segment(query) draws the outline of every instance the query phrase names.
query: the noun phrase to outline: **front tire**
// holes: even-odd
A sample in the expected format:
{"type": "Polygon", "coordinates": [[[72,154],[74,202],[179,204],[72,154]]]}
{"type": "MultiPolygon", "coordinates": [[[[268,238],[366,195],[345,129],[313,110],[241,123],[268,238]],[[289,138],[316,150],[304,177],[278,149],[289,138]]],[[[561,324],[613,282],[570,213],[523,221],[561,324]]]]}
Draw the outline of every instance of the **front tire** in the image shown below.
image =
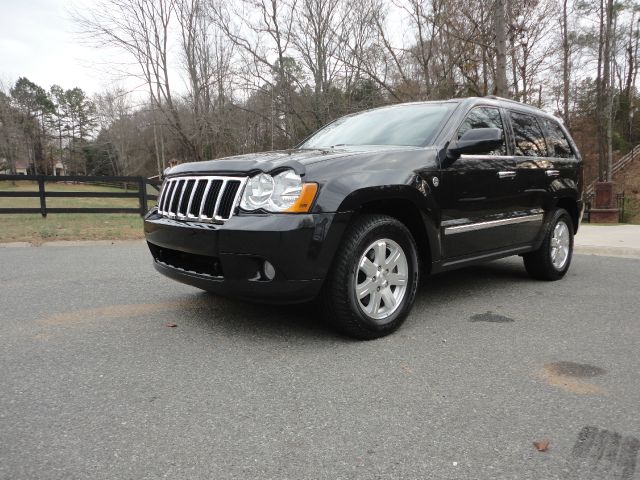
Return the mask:
{"type": "Polygon", "coordinates": [[[552,281],[561,279],[565,275],[569,268],[572,258],[574,239],[574,235],[573,222],[567,211],[559,208],[553,211],[547,226],[544,239],[541,246],[538,250],[524,255],[523,257],[526,270],[531,277],[536,279],[543,280],[552,281]]]}
{"type": "Polygon", "coordinates": [[[357,217],[347,230],[323,289],[321,300],[326,319],[343,333],[358,339],[373,339],[387,335],[396,330],[405,320],[413,304],[418,284],[419,270],[416,244],[409,230],[400,222],[393,217],[367,214],[357,217]]]}

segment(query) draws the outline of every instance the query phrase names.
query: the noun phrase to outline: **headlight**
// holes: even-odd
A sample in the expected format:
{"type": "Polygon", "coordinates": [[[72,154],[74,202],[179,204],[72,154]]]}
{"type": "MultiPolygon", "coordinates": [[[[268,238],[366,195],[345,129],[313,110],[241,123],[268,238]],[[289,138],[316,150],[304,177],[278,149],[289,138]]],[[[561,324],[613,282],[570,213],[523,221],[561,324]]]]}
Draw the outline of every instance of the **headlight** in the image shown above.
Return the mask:
{"type": "Polygon", "coordinates": [[[301,177],[291,170],[286,170],[274,176],[262,173],[248,179],[244,191],[240,205],[242,209],[250,211],[262,209],[272,212],[307,212],[311,206],[317,190],[317,183],[303,183],[301,177]]]}
{"type": "Polygon", "coordinates": [[[251,178],[247,182],[241,203],[241,208],[248,210],[254,210],[266,207],[274,191],[274,178],[267,174],[260,174],[251,178]]]}

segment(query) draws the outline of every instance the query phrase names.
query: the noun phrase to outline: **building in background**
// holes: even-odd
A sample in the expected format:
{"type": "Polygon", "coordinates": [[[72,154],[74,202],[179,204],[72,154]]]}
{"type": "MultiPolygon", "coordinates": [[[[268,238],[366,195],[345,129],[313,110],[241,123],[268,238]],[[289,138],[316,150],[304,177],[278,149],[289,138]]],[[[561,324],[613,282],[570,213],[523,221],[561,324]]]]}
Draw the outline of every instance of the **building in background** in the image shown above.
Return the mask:
{"type": "MultiPolygon", "coordinates": [[[[28,175],[35,174],[35,170],[33,164],[18,159],[15,164],[15,174],[20,175],[28,175]]],[[[63,176],[67,174],[67,170],[63,163],[60,160],[53,162],[47,174],[55,176],[63,176]]],[[[0,174],[11,174],[11,167],[7,159],[1,158],[0,161],[0,174]]]]}

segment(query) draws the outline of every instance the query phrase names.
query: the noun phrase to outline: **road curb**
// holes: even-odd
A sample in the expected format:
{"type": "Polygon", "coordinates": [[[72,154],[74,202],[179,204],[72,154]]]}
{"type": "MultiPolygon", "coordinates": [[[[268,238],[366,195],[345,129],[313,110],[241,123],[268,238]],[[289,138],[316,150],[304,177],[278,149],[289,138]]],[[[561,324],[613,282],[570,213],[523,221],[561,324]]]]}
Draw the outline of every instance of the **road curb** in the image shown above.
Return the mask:
{"type": "Polygon", "coordinates": [[[589,245],[574,245],[574,253],[579,254],[603,256],[630,258],[640,258],[640,248],[620,247],[597,246],[589,245]]]}

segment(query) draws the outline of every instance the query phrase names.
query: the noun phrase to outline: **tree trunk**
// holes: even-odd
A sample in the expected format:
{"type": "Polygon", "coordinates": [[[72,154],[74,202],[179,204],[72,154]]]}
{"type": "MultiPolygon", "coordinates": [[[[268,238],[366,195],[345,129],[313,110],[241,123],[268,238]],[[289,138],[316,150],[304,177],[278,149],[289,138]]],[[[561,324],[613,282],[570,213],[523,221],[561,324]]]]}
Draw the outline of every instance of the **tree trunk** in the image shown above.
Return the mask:
{"type": "Polygon", "coordinates": [[[563,0],[562,25],[563,51],[563,119],[566,127],[570,129],[569,106],[570,72],[570,54],[571,56],[568,34],[568,0],[563,0]]]}
{"type": "Polygon", "coordinates": [[[505,0],[495,0],[495,7],[494,17],[495,31],[496,53],[496,74],[495,85],[496,95],[507,98],[509,94],[507,85],[506,68],[506,37],[505,14],[505,0]]]}
{"type": "Polygon", "coordinates": [[[605,20],[606,14],[604,0],[600,0],[599,38],[598,49],[598,56],[596,86],[596,119],[598,147],[598,181],[605,181],[605,173],[606,169],[605,162],[605,148],[604,121],[603,117],[605,98],[605,91],[603,79],[604,57],[605,20]]]}
{"type": "Polygon", "coordinates": [[[636,73],[636,69],[637,39],[636,44],[634,48],[634,34],[636,22],[635,13],[633,10],[629,30],[629,42],[626,50],[628,63],[628,69],[624,93],[627,99],[628,116],[627,121],[627,139],[630,143],[632,140],[633,118],[633,107],[634,89],[632,89],[636,73]]]}
{"type": "Polygon", "coordinates": [[[613,103],[613,96],[611,64],[611,60],[612,45],[614,41],[613,17],[614,15],[613,4],[613,0],[607,0],[605,16],[606,21],[605,23],[603,55],[603,68],[602,85],[604,105],[602,112],[602,121],[604,137],[604,146],[603,157],[601,160],[601,166],[604,171],[602,177],[602,179],[608,182],[612,182],[612,125],[613,103]]]}

